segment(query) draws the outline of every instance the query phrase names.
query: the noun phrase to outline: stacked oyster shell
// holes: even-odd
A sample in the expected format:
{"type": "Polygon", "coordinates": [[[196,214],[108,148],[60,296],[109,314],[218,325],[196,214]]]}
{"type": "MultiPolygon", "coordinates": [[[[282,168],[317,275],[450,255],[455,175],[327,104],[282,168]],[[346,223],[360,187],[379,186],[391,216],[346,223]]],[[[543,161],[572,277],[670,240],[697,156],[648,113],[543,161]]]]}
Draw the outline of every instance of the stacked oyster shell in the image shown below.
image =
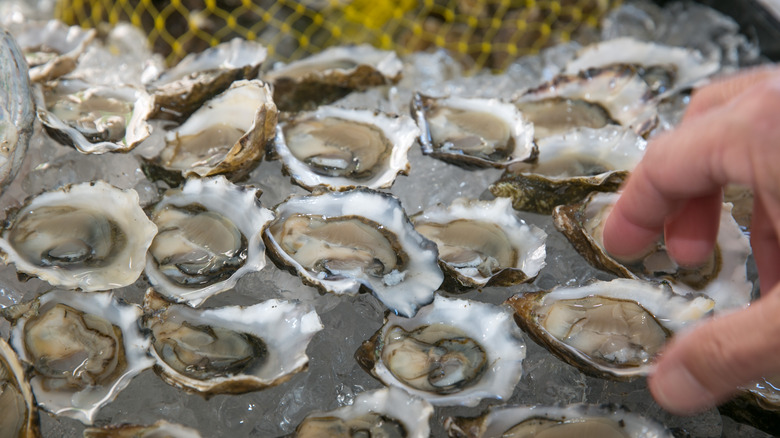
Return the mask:
{"type": "MultiPolygon", "coordinates": [[[[523,330],[561,359],[592,375],[608,379],[643,375],[670,336],[726,304],[721,296],[674,295],[672,290],[632,278],[579,286],[581,277],[550,291],[530,292],[566,268],[547,261],[547,241],[556,239],[549,219],[516,210],[548,211],[583,198],[592,191],[614,191],[641,157],[658,117],[658,104],[711,74],[718,66],[694,53],[627,40],[613,42],[653,54],[651,64],[638,67],[634,59],[591,60],[592,53],[615,53],[611,46],[586,48],[553,80],[537,82],[505,99],[467,95],[456,87],[438,94],[399,83],[406,67],[394,53],[364,46],[337,48],[286,66],[262,66],[268,51],[258,44],[235,39],[165,69],[153,61],[138,80],[106,88],[82,69],[39,78],[38,116],[51,138],[86,154],[123,155],[133,161],[146,196],[99,181],[51,188],[9,211],[0,244],[5,262],[40,286],[24,303],[1,310],[12,325],[11,343],[27,371],[37,406],[53,414],[106,425],[99,411],[147,367],[175,390],[204,396],[206,406],[262,403],[297,408],[280,428],[299,437],[350,432],[412,437],[442,434],[439,406],[460,405],[469,413],[485,399],[511,400],[523,385],[526,348],[523,330]],[[360,379],[344,369],[354,364],[376,378],[353,385],[367,389],[352,400],[339,392],[339,409],[325,410],[333,402],[306,398],[319,377],[360,379]],[[460,186],[414,186],[427,201],[416,204],[404,189],[405,177],[425,168],[464,176],[460,186]],[[373,335],[339,336],[340,319],[360,318],[356,326],[373,331],[382,324],[380,313],[385,312],[384,325],[373,335]],[[466,187],[480,175],[496,176],[505,173],[490,189],[499,199],[487,200],[487,184],[466,187]],[[654,56],[667,51],[687,63],[671,67],[654,56]],[[77,353],[69,355],[46,342],[50,333],[77,353]],[[358,105],[335,100],[345,97],[369,96],[358,105]],[[594,315],[579,313],[585,307],[608,309],[594,315]],[[384,105],[365,104],[379,94],[384,105]],[[240,394],[262,390],[271,396],[240,394]],[[266,264],[265,253],[278,265],[266,264]]],[[[191,436],[197,432],[159,421],[151,426],[117,425],[89,431],[90,436],[167,432],[191,436]]],[[[36,408],[28,401],[24,427],[34,430],[36,408]]],[[[587,408],[607,425],[615,412],[587,408]]],[[[741,257],[722,270],[745,270],[741,257]]],[[[131,419],[132,424],[152,424],[158,419],[131,419]]],[[[560,412],[545,408],[543,416],[553,418],[560,412]]]]}

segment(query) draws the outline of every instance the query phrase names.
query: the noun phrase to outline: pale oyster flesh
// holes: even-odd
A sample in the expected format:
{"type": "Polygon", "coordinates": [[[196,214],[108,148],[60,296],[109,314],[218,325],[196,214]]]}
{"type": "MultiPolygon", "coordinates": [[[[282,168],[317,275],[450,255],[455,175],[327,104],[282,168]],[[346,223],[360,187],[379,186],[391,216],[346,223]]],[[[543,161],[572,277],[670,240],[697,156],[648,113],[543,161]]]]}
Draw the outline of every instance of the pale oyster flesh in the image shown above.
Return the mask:
{"type": "Polygon", "coordinates": [[[201,434],[197,430],[177,424],[171,423],[164,420],[160,420],[149,426],[131,425],[110,426],[102,428],[88,428],[84,430],[84,438],[201,438],[201,434]]]}
{"type": "Polygon", "coordinates": [[[29,383],[26,378],[24,369],[19,361],[16,354],[4,339],[0,338],[0,438],[34,438],[39,436],[38,415],[29,383]]]}
{"type": "Polygon", "coordinates": [[[5,316],[13,320],[11,343],[23,361],[32,365],[33,371],[31,381],[32,389],[39,406],[58,415],[64,415],[90,424],[101,407],[112,400],[139,373],[153,364],[146,354],[149,342],[141,333],[137,322],[141,315],[140,306],[120,303],[110,292],[83,293],[70,291],[54,290],[34,300],[9,309],[5,316]]]}
{"type": "Polygon", "coordinates": [[[0,191],[11,182],[20,168],[33,132],[33,125],[35,117],[35,109],[28,72],[27,65],[17,44],[11,34],[0,29],[0,85],[0,141],[0,191]]]}
{"type": "Polygon", "coordinates": [[[157,230],[140,207],[138,195],[134,190],[121,190],[103,182],[96,182],[73,185],[39,195],[29,201],[16,212],[10,220],[0,239],[0,246],[5,263],[15,263],[18,271],[34,275],[54,285],[83,289],[87,291],[105,290],[130,285],[141,275],[146,258],[146,252],[157,230]]]}

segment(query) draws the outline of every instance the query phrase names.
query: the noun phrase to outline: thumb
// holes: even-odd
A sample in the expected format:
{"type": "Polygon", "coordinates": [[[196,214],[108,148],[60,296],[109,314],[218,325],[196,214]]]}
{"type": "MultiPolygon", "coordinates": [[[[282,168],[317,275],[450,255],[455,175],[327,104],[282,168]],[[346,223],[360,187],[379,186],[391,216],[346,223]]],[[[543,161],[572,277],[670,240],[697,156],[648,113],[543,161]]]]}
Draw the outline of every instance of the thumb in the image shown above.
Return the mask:
{"type": "Polygon", "coordinates": [[[780,370],[780,316],[780,292],[775,290],[743,310],[716,317],[702,324],[687,334],[673,340],[665,349],[648,381],[651,392],[660,406],[675,414],[688,415],[710,408],[726,400],[735,393],[740,385],[745,385],[762,377],[777,374],[780,370]]]}

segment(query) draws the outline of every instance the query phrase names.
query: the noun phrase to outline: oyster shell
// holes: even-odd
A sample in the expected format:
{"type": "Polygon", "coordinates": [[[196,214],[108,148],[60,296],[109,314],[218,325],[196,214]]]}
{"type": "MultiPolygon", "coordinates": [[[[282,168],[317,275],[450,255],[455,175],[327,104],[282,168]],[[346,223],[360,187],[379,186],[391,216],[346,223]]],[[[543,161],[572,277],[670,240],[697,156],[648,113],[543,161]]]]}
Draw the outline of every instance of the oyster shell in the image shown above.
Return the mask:
{"type": "Polygon", "coordinates": [[[180,126],[167,132],[165,138],[166,145],[152,162],[167,171],[185,176],[193,175],[203,177],[226,173],[237,179],[245,175],[261,160],[265,150],[266,143],[272,139],[275,133],[277,118],[276,106],[271,99],[271,92],[267,84],[256,80],[247,81],[243,80],[235,82],[224,92],[209,100],[180,126]]]}
{"type": "Polygon", "coordinates": [[[715,251],[709,261],[699,268],[681,268],[666,253],[662,240],[658,242],[657,247],[635,263],[623,264],[609,255],[603,247],[602,238],[603,224],[620,194],[592,193],[582,203],[557,207],[553,212],[554,225],[569,239],[576,250],[594,266],[625,278],[640,279],[669,282],[673,290],[678,294],[701,293],[716,301],[715,312],[748,306],[752,298],[752,282],[748,280],[746,264],[752,251],[748,239],[742,232],[731,214],[731,204],[723,204],[715,251]]]}
{"type": "Polygon", "coordinates": [[[26,377],[24,369],[16,354],[4,339],[0,338],[0,430],[3,436],[18,438],[35,438],[40,437],[38,414],[29,383],[26,377]]]}
{"type": "Polygon", "coordinates": [[[15,36],[23,52],[29,68],[30,79],[34,82],[45,82],[53,80],[72,72],[76,67],[80,57],[95,38],[98,32],[94,29],[85,29],[78,26],[68,26],[59,20],[41,21],[26,21],[19,23],[7,23],[5,28],[15,36]]]}
{"type": "Polygon", "coordinates": [[[125,388],[133,377],[145,369],[151,367],[153,362],[146,354],[150,342],[141,334],[138,324],[141,313],[140,306],[119,302],[111,292],[82,293],[73,291],[53,290],[31,301],[3,310],[4,316],[12,321],[11,343],[22,361],[33,367],[30,382],[37,404],[47,411],[79,420],[90,425],[99,409],[114,399],[121,390],[125,388]]]}
{"type": "Polygon", "coordinates": [[[296,111],[313,108],[318,105],[330,103],[344,96],[354,90],[363,90],[369,87],[395,83],[400,80],[403,64],[394,52],[379,50],[367,44],[347,47],[331,47],[299,61],[275,68],[262,77],[274,85],[274,99],[281,110],[288,111],[296,111]]]}
{"type": "Polygon", "coordinates": [[[259,43],[237,38],[230,41],[222,43],[196,54],[189,54],[172,68],[162,71],[153,64],[143,72],[142,80],[155,98],[154,118],[169,118],[178,119],[188,116],[202,105],[205,101],[227,89],[233,82],[244,79],[254,79],[267,56],[267,49],[259,43]]]}
{"type": "Polygon", "coordinates": [[[363,188],[344,192],[329,192],[316,195],[291,197],[275,208],[276,218],[265,231],[264,238],[271,255],[280,263],[294,269],[304,282],[318,287],[327,292],[354,295],[362,289],[369,290],[390,309],[404,316],[413,316],[419,307],[432,301],[435,291],[443,281],[443,275],[437,264],[436,246],[415,231],[396,197],[383,193],[363,188]]]}
{"type": "Polygon", "coordinates": [[[369,340],[364,342],[355,354],[357,361],[368,372],[388,386],[397,386],[438,406],[460,405],[475,406],[484,398],[506,398],[511,395],[522,374],[522,362],[525,357],[525,345],[520,331],[512,321],[512,313],[510,309],[485,303],[436,296],[432,304],[424,307],[412,318],[404,318],[391,314],[387,316],[384,324],[369,340]]]}
{"type": "Polygon", "coordinates": [[[33,125],[35,117],[33,99],[28,73],[28,69],[20,50],[13,37],[7,32],[0,28],[0,82],[2,86],[0,90],[0,191],[11,182],[20,168],[33,132],[33,125]]]}
{"type": "Polygon", "coordinates": [[[64,79],[37,86],[34,92],[37,108],[37,116],[50,136],[63,144],[71,145],[84,154],[100,154],[110,152],[126,152],[134,148],[151,134],[151,126],[147,123],[154,106],[152,97],[143,90],[130,86],[93,85],[77,79],[64,79]]]}
{"type": "Polygon", "coordinates": [[[616,279],[609,282],[598,281],[582,287],[560,287],[552,290],[515,295],[506,302],[517,312],[516,323],[539,344],[546,347],[555,355],[586,373],[598,377],[626,380],[647,374],[655,357],[671,335],[697,322],[709,314],[715,305],[712,299],[702,296],[683,296],[674,294],[668,286],[640,280],[616,279]]]}
{"type": "Polygon", "coordinates": [[[306,349],[312,337],[323,328],[318,315],[310,306],[288,301],[270,300],[247,307],[234,306],[201,310],[193,309],[185,305],[170,304],[149,288],[144,299],[144,327],[151,332],[152,340],[150,351],[156,362],[154,369],[167,384],[207,396],[224,393],[239,394],[262,389],[280,384],[290,379],[292,375],[306,369],[308,362],[306,349]]]}
{"type": "Polygon", "coordinates": [[[560,75],[549,82],[519,94],[513,101],[523,115],[533,123],[535,137],[539,139],[550,135],[563,133],[576,127],[600,128],[610,124],[617,124],[631,128],[639,135],[646,135],[654,128],[658,120],[657,110],[652,91],[630,66],[621,65],[587,70],[574,75],[560,75]]]}
{"type": "Polygon", "coordinates": [[[671,438],[675,436],[660,423],[611,405],[599,405],[576,404],[567,406],[537,406],[493,407],[477,418],[450,417],[445,420],[445,426],[448,430],[449,436],[455,438],[483,438],[494,437],[517,438],[547,438],[588,437],[611,438],[671,438]]]}
{"type": "Polygon", "coordinates": [[[125,424],[116,426],[109,426],[102,428],[85,428],[83,438],[201,438],[200,434],[197,430],[177,424],[168,422],[164,420],[160,420],[149,426],[125,424]]]}
{"type": "Polygon", "coordinates": [[[311,413],[300,423],[292,437],[297,438],[342,437],[364,436],[394,438],[428,438],[430,434],[429,422],[433,412],[433,406],[425,400],[408,394],[397,386],[359,393],[352,404],[331,411],[311,413]]]}
{"type": "Polygon", "coordinates": [[[7,264],[14,263],[18,271],[37,276],[53,285],[92,291],[105,290],[126,286],[133,283],[140,275],[144,267],[147,251],[158,229],[147,217],[140,206],[138,194],[132,189],[122,190],[103,182],[92,182],[72,185],[41,194],[29,200],[21,207],[10,215],[0,238],[0,248],[3,261],[7,264]]]}
{"type": "Polygon", "coordinates": [[[285,171],[300,185],[310,190],[321,184],[333,190],[343,190],[360,186],[372,188],[390,188],[398,173],[408,174],[409,166],[407,155],[419,132],[412,119],[406,116],[393,116],[374,111],[346,109],[328,106],[323,106],[310,113],[300,113],[278,125],[274,149],[277,157],[283,162],[285,171]]]}
{"type": "Polygon", "coordinates": [[[473,167],[491,167],[502,168],[515,162],[532,161],[536,158],[537,149],[534,143],[534,127],[513,104],[491,99],[467,98],[453,96],[444,98],[435,98],[416,93],[412,100],[412,112],[422,130],[420,141],[424,153],[454,164],[473,167]]]}
{"type": "Polygon", "coordinates": [[[149,249],[145,272],[151,284],[161,293],[170,299],[187,302],[190,306],[198,306],[209,297],[234,287],[239,278],[249,272],[259,271],[265,266],[264,245],[262,239],[262,232],[273,217],[271,211],[262,207],[258,201],[259,189],[236,186],[220,176],[206,179],[190,179],[180,188],[169,190],[151,212],[150,217],[159,230],[149,249]]]}
{"type": "Polygon", "coordinates": [[[463,287],[505,286],[532,281],[544,266],[546,254],[545,241],[547,236],[544,231],[517,218],[509,199],[499,198],[493,201],[480,201],[458,198],[449,206],[437,205],[411,217],[416,231],[437,244],[441,269],[463,287]]]}
{"type": "Polygon", "coordinates": [[[763,378],[742,388],[740,392],[731,400],[717,407],[722,415],[727,415],[735,420],[752,426],[774,436],[780,435],[780,375],[767,378],[763,378]]]}
{"type": "Polygon", "coordinates": [[[586,46],[577,53],[576,57],[567,64],[564,70],[564,74],[574,74],[594,68],[601,68],[617,64],[637,66],[640,75],[656,94],[669,94],[681,89],[694,87],[700,84],[709,76],[720,70],[720,59],[707,59],[697,50],[642,41],[627,37],[623,37],[604,41],[586,46]]]}
{"type": "Polygon", "coordinates": [[[617,126],[606,126],[600,129],[576,128],[564,133],[543,138],[537,141],[539,152],[537,163],[516,163],[510,166],[500,179],[488,188],[495,197],[511,197],[514,209],[550,214],[555,206],[578,202],[594,191],[616,191],[630,172],[643,157],[647,142],[628,128],[617,126]]]}

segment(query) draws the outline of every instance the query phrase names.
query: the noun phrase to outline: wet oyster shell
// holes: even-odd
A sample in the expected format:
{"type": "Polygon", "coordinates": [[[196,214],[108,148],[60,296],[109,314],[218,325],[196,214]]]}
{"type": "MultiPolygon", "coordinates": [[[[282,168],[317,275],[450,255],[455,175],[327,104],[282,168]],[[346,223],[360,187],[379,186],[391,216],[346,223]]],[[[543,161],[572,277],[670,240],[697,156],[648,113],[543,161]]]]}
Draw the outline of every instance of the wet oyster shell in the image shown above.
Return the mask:
{"type": "Polygon", "coordinates": [[[130,285],[140,276],[146,261],[146,253],[158,229],[149,219],[139,205],[139,195],[132,189],[122,190],[103,182],[94,182],[71,185],[33,197],[17,210],[10,214],[0,237],[0,255],[6,264],[15,263],[17,271],[36,276],[53,285],[92,291],[106,290],[130,285]]]}
{"type": "Polygon", "coordinates": [[[168,422],[164,420],[160,420],[149,426],[133,425],[132,424],[114,425],[101,428],[85,428],[83,438],[201,438],[200,434],[197,430],[177,424],[168,422]]]}
{"type": "Polygon", "coordinates": [[[549,436],[564,437],[575,436],[586,437],[597,436],[601,438],[671,438],[675,436],[661,424],[655,421],[612,405],[597,405],[576,404],[567,406],[521,406],[493,407],[480,416],[472,418],[462,417],[448,417],[444,423],[451,438],[483,438],[505,436],[520,437],[549,436]]]}
{"type": "Polygon", "coordinates": [[[17,44],[12,36],[0,28],[0,180],[0,191],[11,182],[20,168],[33,132],[33,125],[35,117],[33,100],[27,65],[17,44]]]}
{"type": "Polygon", "coordinates": [[[73,291],[53,290],[31,301],[2,310],[3,316],[12,321],[11,344],[21,360],[32,367],[30,382],[38,406],[56,415],[61,415],[76,419],[90,425],[100,408],[113,400],[135,375],[152,366],[153,362],[146,354],[150,342],[142,335],[138,323],[142,313],[139,306],[122,302],[116,299],[111,292],[82,293],[73,291]],[[56,339],[52,338],[51,333],[57,333],[56,339]]]}
{"type": "Polygon", "coordinates": [[[274,100],[282,111],[310,110],[321,104],[328,104],[346,95],[353,90],[363,90],[369,87],[395,83],[400,80],[403,64],[394,52],[379,50],[367,44],[353,46],[328,48],[316,54],[274,69],[261,76],[274,85],[274,100]]]}
{"type": "Polygon", "coordinates": [[[337,107],[323,106],[311,113],[300,113],[278,124],[274,148],[276,157],[282,161],[285,172],[291,176],[296,183],[310,190],[321,185],[333,190],[345,190],[361,186],[377,189],[390,187],[399,173],[408,174],[409,168],[408,152],[419,134],[419,130],[412,119],[406,116],[395,116],[368,110],[341,109],[337,107]]]}
{"type": "Polygon", "coordinates": [[[210,297],[234,287],[239,279],[247,273],[261,270],[266,264],[262,232],[273,217],[271,211],[261,206],[259,200],[260,191],[255,188],[234,185],[221,176],[203,179],[189,179],[181,188],[168,190],[160,201],[149,214],[160,230],[152,243],[146,261],[145,274],[156,290],[168,298],[197,307],[210,297]],[[230,239],[235,239],[234,245],[230,245],[230,239]]]}
{"type": "Polygon", "coordinates": [[[429,422],[433,412],[433,406],[421,398],[411,395],[398,387],[387,387],[378,390],[368,391],[357,394],[353,403],[328,412],[315,412],[306,416],[296,429],[295,433],[290,435],[291,438],[345,437],[366,434],[366,436],[416,438],[428,438],[430,434],[429,422]]]}
{"type": "Polygon", "coordinates": [[[323,328],[318,315],[310,306],[295,302],[272,300],[246,307],[232,306],[200,310],[168,302],[150,288],[145,295],[143,325],[150,331],[152,339],[150,351],[156,362],[154,370],[167,384],[209,397],[216,394],[238,394],[259,390],[286,382],[295,374],[305,370],[308,365],[307,347],[313,336],[323,328]],[[172,363],[175,357],[180,363],[172,363]],[[240,347],[245,347],[239,351],[234,350],[240,347]]]}
{"type": "Polygon", "coordinates": [[[412,113],[421,129],[420,143],[424,154],[464,167],[489,167],[502,168],[517,162],[536,160],[537,148],[534,142],[534,127],[513,104],[502,102],[496,99],[463,98],[454,96],[442,98],[436,98],[416,93],[412,100],[412,113]]]}
{"type": "Polygon", "coordinates": [[[599,129],[577,128],[565,133],[546,137],[537,141],[539,156],[535,163],[516,163],[510,166],[500,179],[488,188],[495,197],[511,197],[514,209],[545,214],[550,214],[555,206],[574,203],[582,200],[593,191],[606,192],[616,191],[643,156],[647,142],[629,129],[617,126],[607,126],[599,129]]]}
{"type": "Polygon", "coordinates": [[[522,374],[522,362],[525,357],[525,344],[521,333],[512,320],[512,311],[506,307],[466,300],[452,299],[437,295],[432,304],[424,307],[411,319],[391,314],[387,315],[384,325],[356,351],[355,356],[361,367],[388,386],[397,386],[428,401],[435,406],[476,406],[484,398],[504,399],[510,397],[522,374]]]}
{"type": "Polygon", "coordinates": [[[774,436],[780,436],[780,378],[776,376],[772,378],[763,378],[745,387],[731,400],[718,406],[719,413],[728,416],[735,420],[752,426],[774,436]]]}
{"type": "Polygon", "coordinates": [[[270,255],[280,264],[296,272],[304,283],[315,286],[326,292],[353,295],[362,290],[369,290],[386,306],[398,314],[412,317],[420,306],[430,303],[436,290],[444,279],[437,263],[437,253],[435,245],[415,231],[397,198],[385,193],[363,188],[342,192],[329,192],[307,196],[292,196],[274,209],[276,219],[265,229],[264,238],[270,255]],[[308,229],[311,224],[320,229],[308,229]]]}
{"type": "Polygon", "coordinates": [[[238,38],[222,43],[196,54],[189,54],[173,67],[163,71],[153,65],[143,72],[142,80],[151,94],[155,96],[155,109],[151,117],[178,120],[186,118],[212,97],[225,91],[233,82],[244,79],[254,79],[267,55],[267,49],[259,43],[238,38]]]}
{"type": "Polygon", "coordinates": [[[516,323],[538,343],[566,362],[595,377],[624,380],[647,375],[652,366],[653,359],[672,334],[692,325],[710,314],[716,303],[712,299],[702,296],[678,296],[666,285],[639,280],[616,279],[609,282],[598,281],[582,287],[560,287],[549,291],[531,292],[513,296],[506,303],[516,310],[516,323]]]}
{"type": "Polygon", "coordinates": [[[25,371],[16,354],[5,340],[0,337],[0,429],[10,437],[21,438],[35,438],[40,437],[38,413],[25,371]]]}
{"type": "Polygon", "coordinates": [[[411,217],[416,230],[437,244],[440,264],[443,271],[461,287],[505,286],[532,281],[545,265],[546,251],[545,242],[547,235],[541,228],[527,224],[516,216],[509,199],[499,198],[493,201],[481,201],[458,198],[449,207],[439,204],[411,217]]]}
{"type": "Polygon", "coordinates": [[[685,269],[678,266],[667,255],[663,242],[659,241],[655,249],[634,264],[624,264],[610,256],[603,247],[602,238],[603,225],[612,207],[619,197],[619,193],[593,193],[580,203],[557,207],[553,212],[554,226],[567,237],[578,252],[592,265],[624,278],[639,279],[669,283],[677,294],[700,293],[715,299],[717,312],[748,306],[752,298],[753,284],[747,277],[747,260],[752,252],[748,238],[744,235],[731,214],[731,204],[723,204],[714,254],[704,266],[693,269],[685,269]]]}

